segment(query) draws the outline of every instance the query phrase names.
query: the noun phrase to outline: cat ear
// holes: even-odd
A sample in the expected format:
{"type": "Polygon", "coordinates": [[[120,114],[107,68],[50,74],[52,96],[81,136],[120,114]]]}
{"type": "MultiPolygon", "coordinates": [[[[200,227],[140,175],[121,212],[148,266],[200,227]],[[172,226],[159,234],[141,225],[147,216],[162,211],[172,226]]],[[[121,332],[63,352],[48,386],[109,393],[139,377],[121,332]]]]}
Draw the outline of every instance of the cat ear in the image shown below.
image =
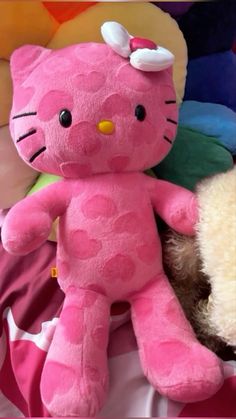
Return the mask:
{"type": "Polygon", "coordinates": [[[48,49],[44,48],[40,46],[30,45],[25,45],[15,50],[12,54],[10,60],[10,65],[12,78],[14,83],[22,83],[28,76],[36,66],[46,58],[52,52],[48,49]]]}

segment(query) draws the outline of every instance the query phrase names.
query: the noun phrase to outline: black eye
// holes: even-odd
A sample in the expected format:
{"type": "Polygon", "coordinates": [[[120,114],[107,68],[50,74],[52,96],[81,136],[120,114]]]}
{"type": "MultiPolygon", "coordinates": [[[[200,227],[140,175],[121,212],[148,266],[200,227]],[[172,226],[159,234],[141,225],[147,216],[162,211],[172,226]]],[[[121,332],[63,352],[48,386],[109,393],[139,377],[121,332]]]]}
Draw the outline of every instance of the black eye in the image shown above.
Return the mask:
{"type": "Polygon", "coordinates": [[[135,114],[136,118],[140,121],[143,121],[145,119],[146,115],[146,111],[144,106],[142,105],[137,105],[135,109],[135,114]]]}
{"type": "Polygon", "coordinates": [[[65,128],[67,128],[71,126],[72,122],[72,116],[70,111],[66,109],[62,109],[64,110],[60,111],[59,117],[59,121],[61,125],[65,128]]]}

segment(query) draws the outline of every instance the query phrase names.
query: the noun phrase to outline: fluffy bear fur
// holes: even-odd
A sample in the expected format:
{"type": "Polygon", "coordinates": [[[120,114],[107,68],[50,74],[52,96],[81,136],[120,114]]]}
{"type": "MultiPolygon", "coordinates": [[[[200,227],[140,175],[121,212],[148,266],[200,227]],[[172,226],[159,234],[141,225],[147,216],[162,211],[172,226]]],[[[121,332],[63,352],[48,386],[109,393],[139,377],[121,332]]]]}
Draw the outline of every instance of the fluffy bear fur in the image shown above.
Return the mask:
{"type": "Polygon", "coordinates": [[[200,341],[212,350],[227,357],[232,357],[229,347],[236,347],[236,167],[226,173],[209,178],[200,183],[197,190],[200,214],[196,237],[187,237],[179,234],[170,229],[162,234],[164,262],[166,271],[185,312],[195,331],[200,341]]]}

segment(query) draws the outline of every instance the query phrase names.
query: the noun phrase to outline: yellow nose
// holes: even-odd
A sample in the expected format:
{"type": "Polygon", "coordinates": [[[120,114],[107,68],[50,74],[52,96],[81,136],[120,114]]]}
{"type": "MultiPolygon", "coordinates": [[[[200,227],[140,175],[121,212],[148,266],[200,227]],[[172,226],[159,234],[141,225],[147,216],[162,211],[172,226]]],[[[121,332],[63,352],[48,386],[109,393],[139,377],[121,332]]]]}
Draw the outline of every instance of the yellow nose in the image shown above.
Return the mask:
{"type": "Polygon", "coordinates": [[[108,135],[112,134],[114,132],[115,128],[115,126],[113,122],[109,120],[101,120],[97,125],[98,130],[102,133],[108,135]]]}

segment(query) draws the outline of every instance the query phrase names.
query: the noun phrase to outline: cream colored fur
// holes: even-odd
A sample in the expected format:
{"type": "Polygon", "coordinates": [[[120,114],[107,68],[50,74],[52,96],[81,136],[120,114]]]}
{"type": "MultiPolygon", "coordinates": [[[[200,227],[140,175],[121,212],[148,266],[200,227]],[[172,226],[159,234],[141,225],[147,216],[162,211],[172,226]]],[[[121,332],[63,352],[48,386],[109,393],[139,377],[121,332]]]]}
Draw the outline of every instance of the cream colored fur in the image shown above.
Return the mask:
{"type": "Polygon", "coordinates": [[[202,264],[203,273],[208,276],[211,287],[211,295],[208,302],[204,302],[200,308],[201,321],[205,323],[211,330],[212,333],[219,337],[229,345],[236,347],[236,167],[227,173],[217,175],[211,178],[206,180],[199,185],[197,193],[199,201],[200,213],[199,223],[197,229],[197,238],[202,264]]]}

